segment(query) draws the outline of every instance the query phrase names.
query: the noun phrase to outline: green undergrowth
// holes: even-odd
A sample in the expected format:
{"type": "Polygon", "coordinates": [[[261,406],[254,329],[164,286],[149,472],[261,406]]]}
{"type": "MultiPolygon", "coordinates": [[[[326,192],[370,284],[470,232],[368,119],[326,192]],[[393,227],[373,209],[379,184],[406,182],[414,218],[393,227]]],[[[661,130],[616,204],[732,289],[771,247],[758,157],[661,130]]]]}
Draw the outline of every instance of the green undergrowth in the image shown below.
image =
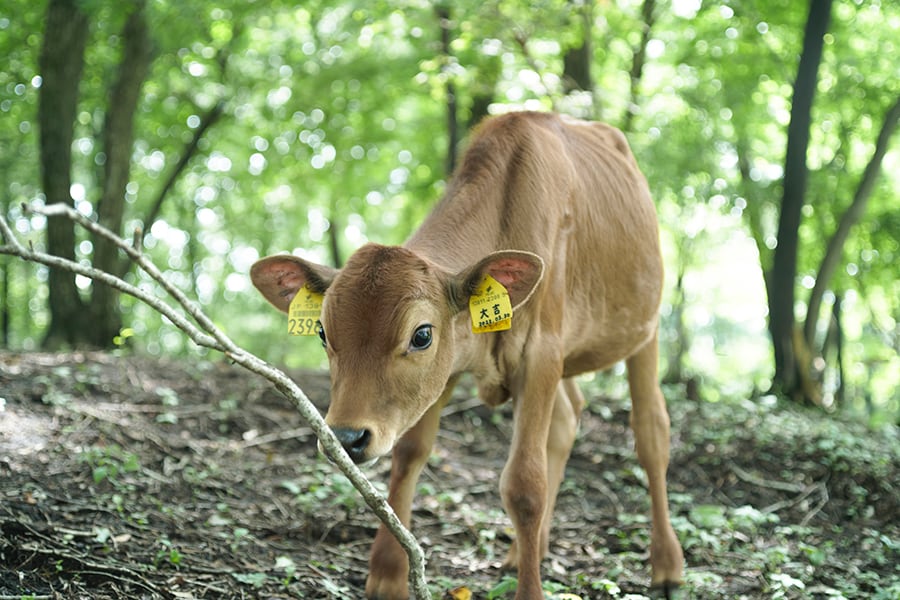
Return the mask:
{"type": "MultiPolygon", "coordinates": [[[[766,397],[755,400],[720,401],[716,403],[679,401],[670,403],[673,437],[669,476],[672,521],[686,553],[686,572],[677,597],[685,599],[726,598],[900,599],[900,437],[895,427],[875,428],[766,397]]],[[[548,581],[545,591],[547,598],[619,598],[631,600],[654,597],[631,583],[646,575],[649,518],[643,510],[616,515],[616,524],[607,531],[606,553],[607,571],[605,578],[583,578],[571,574],[548,581]]],[[[626,406],[592,406],[588,408],[606,420],[622,420],[626,406]]],[[[489,598],[513,598],[516,580],[506,578],[490,591],[489,598]]],[[[620,496],[627,493],[640,507],[645,491],[641,485],[627,487],[620,484],[616,489],[620,496]]],[[[577,486],[563,486],[570,493],[577,493],[577,486]]]]}

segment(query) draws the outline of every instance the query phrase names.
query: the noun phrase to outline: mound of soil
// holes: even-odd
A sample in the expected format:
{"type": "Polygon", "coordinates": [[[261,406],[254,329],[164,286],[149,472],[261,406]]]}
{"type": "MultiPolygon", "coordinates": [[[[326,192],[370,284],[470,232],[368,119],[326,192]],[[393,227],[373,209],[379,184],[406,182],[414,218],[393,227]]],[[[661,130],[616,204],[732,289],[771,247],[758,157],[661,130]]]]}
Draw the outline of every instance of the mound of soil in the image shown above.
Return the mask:
{"type": "MultiPolygon", "coordinates": [[[[287,401],[266,381],[227,363],[178,361],[107,354],[0,354],[0,566],[0,597],[77,598],[362,598],[369,545],[378,524],[346,479],[317,454],[314,435],[287,401]]],[[[898,570],[898,469],[896,449],[879,457],[835,447],[833,430],[809,430],[806,418],[764,407],[731,408],[673,401],[673,448],[670,484],[674,523],[684,543],[688,565],[684,598],[844,597],[854,589],[867,598],[900,589],[898,570]]],[[[648,499],[628,428],[627,401],[591,398],[559,498],[550,553],[544,563],[546,587],[590,599],[648,593],[648,499]]],[[[502,591],[511,584],[498,569],[510,541],[511,527],[502,510],[497,485],[511,434],[508,406],[494,412],[482,407],[465,384],[445,414],[442,431],[416,500],[413,529],[428,554],[428,577],[437,598],[462,585],[477,598],[513,596],[502,591]]],[[[327,404],[328,376],[321,372],[290,373],[320,409],[327,404]]],[[[386,482],[389,460],[372,468],[371,479],[386,482]]]]}

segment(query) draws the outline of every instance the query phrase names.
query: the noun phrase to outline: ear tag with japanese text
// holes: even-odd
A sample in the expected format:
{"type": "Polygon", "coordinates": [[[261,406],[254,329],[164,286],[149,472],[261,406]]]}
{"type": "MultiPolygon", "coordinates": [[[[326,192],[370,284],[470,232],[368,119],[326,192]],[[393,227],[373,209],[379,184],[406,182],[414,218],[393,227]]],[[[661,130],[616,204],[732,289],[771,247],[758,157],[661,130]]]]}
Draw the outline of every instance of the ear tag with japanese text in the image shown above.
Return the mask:
{"type": "Polygon", "coordinates": [[[508,292],[505,287],[490,275],[486,275],[469,299],[469,307],[472,324],[472,332],[480,333],[507,330],[511,328],[512,307],[508,292]]]}
{"type": "Polygon", "coordinates": [[[317,324],[320,317],[323,301],[323,295],[312,291],[305,284],[298,291],[290,303],[288,315],[288,334],[293,335],[309,336],[317,335],[317,324]]]}

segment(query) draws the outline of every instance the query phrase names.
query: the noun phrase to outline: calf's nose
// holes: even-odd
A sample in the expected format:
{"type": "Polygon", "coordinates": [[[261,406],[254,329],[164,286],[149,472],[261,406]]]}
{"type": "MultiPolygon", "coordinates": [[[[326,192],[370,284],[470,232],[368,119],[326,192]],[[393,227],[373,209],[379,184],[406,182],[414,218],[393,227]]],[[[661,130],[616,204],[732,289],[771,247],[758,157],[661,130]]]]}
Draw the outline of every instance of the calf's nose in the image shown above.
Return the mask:
{"type": "Polygon", "coordinates": [[[353,461],[358,464],[366,461],[366,451],[371,439],[371,432],[367,429],[361,429],[343,428],[333,428],[333,432],[345,450],[353,461]]]}

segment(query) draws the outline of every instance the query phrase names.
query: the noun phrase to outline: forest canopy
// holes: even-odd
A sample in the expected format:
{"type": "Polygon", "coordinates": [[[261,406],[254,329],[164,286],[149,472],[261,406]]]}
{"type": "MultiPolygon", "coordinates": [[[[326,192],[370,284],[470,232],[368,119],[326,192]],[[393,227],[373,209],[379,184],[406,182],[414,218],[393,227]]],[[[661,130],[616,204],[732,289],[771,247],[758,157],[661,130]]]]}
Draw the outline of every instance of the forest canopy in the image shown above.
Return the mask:
{"type": "MultiPolygon", "coordinates": [[[[141,286],[153,285],[101,241],[22,210],[22,203],[66,202],[129,238],[134,236],[177,285],[194,297],[230,337],[251,351],[290,365],[321,366],[325,356],[315,341],[288,339],[285,325],[249,285],[248,268],[260,256],[287,250],[336,265],[366,240],[400,244],[439,198],[469,130],[486,115],[521,109],[554,110],[610,123],[624,130],[650,183],[660,217],[668,275],[661,328],[666,379],[698,382],[705,399],[777,390],[830,409],[837,407],[877,419],[895,420],[900,412],[900,283],[896,263],[900,255],[900,149],[893,134],[898,119],[900,4],[884,1],[823,0],[783,3],[684,0],[428,2],[424,0],[271,2],[9,0],[0,11],[0,123],[1,210],[18,234],[35,246],[110,270],[141,286]]],[[[9,348],[128,347],[153,354],[197,352],[150,308],[82,279],[0,255],[2,345],[9,348]]]]}

